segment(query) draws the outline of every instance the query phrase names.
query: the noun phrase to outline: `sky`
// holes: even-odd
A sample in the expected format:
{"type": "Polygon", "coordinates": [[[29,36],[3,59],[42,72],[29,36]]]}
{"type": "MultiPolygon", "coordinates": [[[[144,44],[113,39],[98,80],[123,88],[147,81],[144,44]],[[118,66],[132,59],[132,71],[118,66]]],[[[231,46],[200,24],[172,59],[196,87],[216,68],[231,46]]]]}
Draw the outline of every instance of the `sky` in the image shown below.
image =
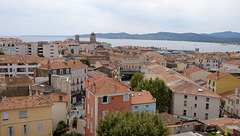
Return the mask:
{"type": "Polygon", "coordinates": [[[0,35],[5,36],[34,35],[64,35],[87,34],[92,32],[99,33],[111,33],[126,32],[132,34],[139,34],[161,32],[171,32],[184,33],[188,32],[201,33],[208,33],[228,31],[240,32],[240,7],[239,9],[240,0],[0,0],[0,35]]]}

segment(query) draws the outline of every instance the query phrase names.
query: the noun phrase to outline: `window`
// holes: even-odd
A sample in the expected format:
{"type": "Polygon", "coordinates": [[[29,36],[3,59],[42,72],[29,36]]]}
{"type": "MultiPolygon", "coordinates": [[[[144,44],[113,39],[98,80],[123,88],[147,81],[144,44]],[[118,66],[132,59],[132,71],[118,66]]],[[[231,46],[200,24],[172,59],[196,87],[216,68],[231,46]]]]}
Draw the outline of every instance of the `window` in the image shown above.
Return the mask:
{"type": "Polygon", "coordinates": [[[230,104],[230,100],[228,98],[228,104],[230,104]]]}
{"type": "Polygon", "coordinates": [[[27,118],[27,111],[19,111],[19,118],[27,118]]]}
{"type": "Polygon", "coordinates": [[[145,112],[149,112],[149,105],[145,105],[146,110],[145,111],[145,112]]]}
{"type": "Polygon", "coordinates": [[[229,106],[227,106],[227,111],[229,111],[229,106]]]}
{"type": "Polygon", "coordinates": [[[187,107],[187,101],[185,99],[184,103],[184,107],[187,107]]]}
{"type": "Polygon", "coordinates": [[[14,128],[12,127],[8,127],[8,136],[14,136],[14,128]]]}
{"type": "Polygon", "coordinates": [[[89,130],[89,117],[87,120],[87,127],[89,130]]]}
{"type": "Polygon", "coordinates": [[[209,86],[211,84],[211,80],[209,80],[209,86]]]}
{"type": "Polygon", "coordinates": [[[85,73],[87,73],[87,69],[85,69],[85,73]]]}
{"type": "Polygon", "coordinates": [[[106,110],[104,111],[103,112],[103,117],[105,117],[105,115],[109,112],[106,110]]]}
{"type": "Polygon", "coordinates": [[[111,103],[111,96],[105,96],[101,97],[101,104],[110,103],[111,103]]]}
{"type": "Polygon", "coordinates": [[[231,114],[233,114],[233,109],[231,109],[231,114]]]}
{"type": "Polygon", "coordinates": [[[92,132],[92,121],[91,123],[91,134],[92,132]]]}
{"type": "Polygon", "coordinates": [[[91,119],[93,116],[93,108],[92,107],[90,112],[91,114],[91,119]]]}
{"type": "Polygon", "coordinates": [[[79,75],[79,70],[77,70],[77,75],[79,75]]]}
{"type": "Polygon", "coordinates": [[[236,104],[239,104],[239,99],[236,99],[236,104]]]}
{"type": "Polygon", "coordinates": [[[27,125],[23,125],[23,132],[24,136],[25,134],[29,134],[29,126],[27,125]]]}
{"type": "Polygon", "coordinates": [[[196,113],[194,113],[194,117],[196,117],[196,113]]]}
{"type": "Polygon", "coordinates": [[[66,73],[69,74],[69,69],[66,69],[66,73]]]}
{"type": "Polygon", "coordinates": [[[194,107],[197,108],[197,104],[196,103],[194,107]]]}
{"type": "Polygon", "coordinates": [[[187,95],[184,95],[184,99],[187,99],[187,95]]]}
{"type": "Polygon", "coordinates": [[[206,103],[206,107],[204,107],[208,110],[209,109],[209,105],[210,104],[206,103]]]}
{"type": "Polygon", "coordinates": [[[213,80],[213,85],[211,86],[215,86],[215,82],[213,80]]]}
{"type": "Polygon", "coordinates": [[[186,110],[183,110],[183,115],[186,116],[186,110]]]}
{"type": "Polygon", "coordinates": [[[43,130],[43,123],[38,123],[37,125],[38,129],[37,127],[38,131],[38,132],[42,132],[43,130]]]}
{"type": "Polygon", "coordinates": [[[195,100],[197,100],[197,96],[195,96],[195,100]]]}
{"type": "Polygon", "coordinates": [[[60,70],[60,75],[64,74],[63,73],[63,70],[60,70]]]}
{"type": "Polygon", "coordinates": [[[209,98],[206,98],[206,102],[209,102],[209,98]]]}
{"type": "Polygon", "coordinates": [[[135,110],[139,109],[138,108],[138,106],[134,106],[135,110]]]}
{"type": "Polygon", "coordinates": [[[81,75],[83,73],[83,69],[81,69],[81,75]]]}
{"type": "Polygon", "coordinates": [[[8,113],[7,112],[3,112],[2,115],[3,120],[8,120],[8,113]]]}
{"type": "Polygon", "coordinates": [[[88,115],[89,113],[89,103],[87,109],[88,107],[88,115]]]}
{"type": "Polygon", "coordinates": [[[88,92],[88,98],[89,100],[89,96],[90,94],[88,90],[88,92]]]}
{"type": "Polygon", "coordinates": [[[208,113],[205,113],[205,120],[209,119],[208,118],[208,113]]]}
{"type": "Polygon", "coordinates": [[[59,95],[59,100],[57,101],[63,101],[63,96],[59,95]]]}
{"type": "Polygon", "coordinates": [[[124,97],[123,101],[129,101],[129,94],[124,94],[124,97]]]}
{"type": "Polygon", "coordinates": [[[56,70],[53,70],[53,75],[56,75],[56,70]]]}
{"type": "Polygon", "coordinates": [[[238,115],[238,108],[236,111],[236,115],[238,115]]]}

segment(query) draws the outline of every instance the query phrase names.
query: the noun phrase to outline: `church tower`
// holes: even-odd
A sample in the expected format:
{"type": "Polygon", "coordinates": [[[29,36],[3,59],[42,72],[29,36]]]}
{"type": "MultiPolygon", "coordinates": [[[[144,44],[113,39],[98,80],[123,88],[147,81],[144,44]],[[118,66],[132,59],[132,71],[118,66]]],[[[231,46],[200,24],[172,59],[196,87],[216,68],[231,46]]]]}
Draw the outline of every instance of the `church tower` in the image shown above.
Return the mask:
{"type": "Polygon", "coordinates": [[[75,36],[75,42],[79,42],[79,35],[77,33],[75,36]]]}
{"type": "Polygon", "coordinates": [[[94,32],[92,32],[90,36],[90,39],[91,43],[96,43],[96,36],[94,32]]]}

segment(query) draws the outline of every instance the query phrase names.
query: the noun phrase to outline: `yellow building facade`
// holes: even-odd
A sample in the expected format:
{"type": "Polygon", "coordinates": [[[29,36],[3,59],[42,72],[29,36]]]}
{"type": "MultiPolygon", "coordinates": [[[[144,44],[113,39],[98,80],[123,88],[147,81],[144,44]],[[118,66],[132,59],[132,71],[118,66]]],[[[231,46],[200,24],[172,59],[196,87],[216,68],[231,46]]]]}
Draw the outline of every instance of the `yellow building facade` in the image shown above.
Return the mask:
{"type": "Polygon", "coordinates": [[[212,74],[208,76],[207,77],[207,87],[213,92],[217,94],[220,94],[230,90],[235,90],[236,86],[240,84],[240,79],[239,79],[235,77],[230,74],[223,72],[217,72],[212,74]]]}
{"type": "Polygon", "coordinates": [[[49,100],[45,100],[40,96],[25,96],[23,97],[15,97],[17,98],[12,97],[4,98],[3,102],[0,103],[0,115],[0,136],[48,136],[52,135],[52,104],[49,100]]]}

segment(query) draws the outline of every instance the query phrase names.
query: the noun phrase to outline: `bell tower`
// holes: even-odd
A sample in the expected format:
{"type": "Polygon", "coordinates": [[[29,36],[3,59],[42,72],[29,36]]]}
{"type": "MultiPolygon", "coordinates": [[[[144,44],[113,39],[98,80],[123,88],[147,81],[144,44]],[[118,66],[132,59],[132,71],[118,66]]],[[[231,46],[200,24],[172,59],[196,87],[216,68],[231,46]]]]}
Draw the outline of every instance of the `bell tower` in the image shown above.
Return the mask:
{"type": "Polygon", "coordinates": [[[94,32],[92,32],[90,36],[90,39],[91,43],[96,43],[96,36],[94,32]]]}

